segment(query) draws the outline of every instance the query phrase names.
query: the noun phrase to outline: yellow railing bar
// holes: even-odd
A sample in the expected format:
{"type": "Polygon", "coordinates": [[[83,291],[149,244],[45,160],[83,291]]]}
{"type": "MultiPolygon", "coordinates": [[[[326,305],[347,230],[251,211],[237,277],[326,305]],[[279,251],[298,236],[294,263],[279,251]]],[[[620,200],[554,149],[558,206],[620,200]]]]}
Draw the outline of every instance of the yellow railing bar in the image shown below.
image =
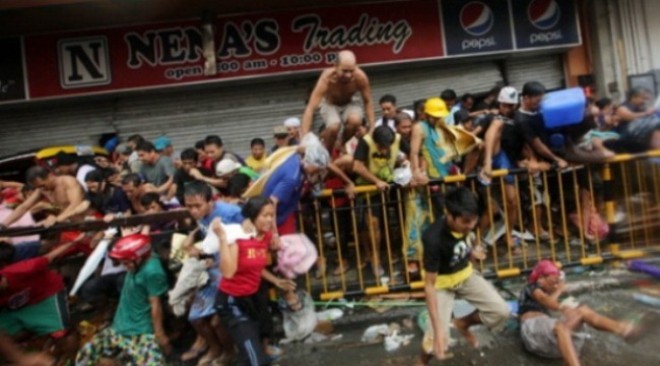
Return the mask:
{"type": "MultiPolygon", "coordinates": [[[[390,283],[394,285],[394,271],[391,246],[389,231],[389,222],[387,204],[386,199],[385,192],[381,192],[381,206],[383,218],[382,227],[384,228],[385,236],[386,249],[388,258],[388,264],[390,276],[390,283]]],[[[381,224],[379,221],[379,225],[381,224]]]]}
{"type": "MultiPolygon", "coordinates": [[[[300,229],[302,233],[305,233],[305,226],[303,217],[302,213],[304,212],[299,204],[299,213],[298,211],[300,229]]],[[[312,293],[311,285],[311,281],[309,272],[308,270],[305,274],[306,288],[308,293],[312,293]]]]}
{"type": "MultiPolygon", "coordinates": [[[[571,255],[569,241],[569,235],[567,225],[566,211],[565,204],[565,197],[563,187],[563,176],[561,172],[557,174],[557,178],[559,190],[559,196],[561,217],[561,221],[562,229],[564,240],[564,244],[567,260],[570,261],[571,259],[571,255]]],[[[556,258],[555,249],[553,245],[552,250],[552,254],[553,258],[556,258]]]]}
{"type": "Polygon", "coordinates": [[[536,210],[536,198],[533,178],[531,174],[528,174],[529,191],[530,193],[532,208],[532,215],[535,239],[536,249],[536,256],[538,261],[542,258],[541,254],[540,243],[540,234],[543,230],[543,227],[539,220],[536,210]]]}
{"type": "Polygon", "coordinates": [[[521,274],[521,270],[518,268],[510,268],[506,269],[496,271],[498,278],[502,278],[513,277],[519,276],[521,274]]]}
{"type": "Polygon", "coordinates": [[[314,208],[317,233],[317,239],[319,250],[319,255],[320,263],[319,270],[321,274],[321,277],[324,291],[327,292],[328,291],[327,280],[327,260],[325,257],[321,224],[320,215],[320,206],[318,200],[314,200],[313,206],[314,208]]]}
{"type": "Polygon", "coordinates": [[[355,208],[355,201],[350,199],[351,215],[353,230],[353,234],[355,243],[356,255],[356,269],[358,276],[358,280],[360,289],[362,290],[364,289],[362,261],[361,257],[360,248],[361,243],[360,236],[360,232],[358,229],[355,208]]]}
{"type": "Polygon", "coordinates": [[[331,207],[333,218],[335,241],[337,249],[338,264],[340,271],[340,277],[342,289],[346,291],[346,283],[344,269],[344,258],[342,255],[342,246],[341,237],[339,231],[339,224],[337,216],[337,208],[334,196],[331,196],[331,207]]]}
{"type": "Polygon", "coordinates": [[[543,185],[545,189],[543,194],[544,196],[544,201],[546,209],[546,213],[548,222],[550,241],[552,261],[556,261],[556,258],[554,234],[551,206],[549,198],[549,193],[547,188],[549,187],[548,183],[547,172],[542,172],[543,180],[543,185]]]}
{"type": "Polygon", "coordinates": [[[580,261],[583,266],[588,266],[595,265],[603,263],[603,258],[600,256],[593,256],[591,257],[587,257],[583,258],[582,257],[580,261]]]}
{"type": "Polygon", "coordinates": [[[324,292],[320,294],[320,300],[323,301],[328,301],[340,299],[344,297],[344,292],[340,291],[337,291],[333,292],[324,292]]]}
{"type": "MultiPolygon", "coordinates": [[[[403,210],[403,206],[404,202],[402,196],[402,191],[400,188],[397,192],[397,202],[398,200],[397,209],[398,213],[401,236],[402,242],[402,249],[401,253],[403,257],[404,268],[405,276],[405,281],[408,285],[410,282],[409,263],[408,258],[408,251],[410,247],[409,239],[407,233],[407,225],[404,219],[403,210]]],[[[407,196],[409,199],[409,194],[407,196]]],[[[411,192],[410,190],[407,192],[411,192]]],[[[420,270],[418,267],[418,271],[420,270]]]]}

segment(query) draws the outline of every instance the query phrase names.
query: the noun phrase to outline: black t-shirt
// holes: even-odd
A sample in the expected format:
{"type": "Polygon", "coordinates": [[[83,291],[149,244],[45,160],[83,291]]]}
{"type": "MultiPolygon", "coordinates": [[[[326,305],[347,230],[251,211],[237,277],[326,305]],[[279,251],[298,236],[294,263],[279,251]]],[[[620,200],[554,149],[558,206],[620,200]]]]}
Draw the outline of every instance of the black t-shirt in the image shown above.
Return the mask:
{"type": "Polygon", "coordinates": [[[520,317],[527,312],[534,311],[548,314],[548,310],[535,300],[532,295],[535,290],[539,288],[539,284],[535,283],[525,285],[521,293],[519,300],[519,308],[518,313],[520,317]]]}
{"type": "Polygon", "coordinates": [[[480,122],[481,127],[482,126],[485,137],[485,133],[492,123],[493,120],[498,119],[504,122],[503,124],[500,144],[501,148],[510,160],[514,164],[522,159],[522,153],[525,143],[524,132],[520,125],[516,124],[514,120],[508,117],[500,115],[489,115],[480,122]]]}
{"type": "Polygon", "coordinates": [[[473,108],[473,111],[490,110],[494,109],[498,109],[499,105],[497,101],[493,101],[493,102],[489,104],[482,100],[483,101],[478,102],[473,108]]]}
{"type": "MultiPolygon", "coordinates": [[[[354,155],[355,160],[358,160],[362,162],[367,165],[369,161],[369,145],[363,140],[365,139],[360,139],[356,148],[354,155]]],[[[409,156],[410,152],[410,144],[406,140],[402,139],[400,141],[400,151],[409,156]]]]}
{"type": "Polygon", "coordinates": [[[128,212],[131,208],[130,202],[124,191],[119,187],[109,186],[104,193],[98,193],[86,192],[85,197],[86,200],[90,201],[90,206],[101,214],[128,212]]]}
{"type": "Polygon", "coordinates": [[[541,113],[528,112],[518,109],[514,115],[514,121],[521,127],[524,134],[525,141],[530,144],[535,138],[539,138],[544,144],[548,145],[549,139],[541,113]]]}
{"type": "MultiPolygon", "coordinates": [[[[176,196],[179,201],[180,205],[185,205],[184,197],[185,187],[188,183],[196,181],[195,179],[182,169],[178,169],[175,173],[173,183],[176,184],[176,196]]],[[[209,176],[205,172],[200,170],[204,175],[209,176]]]]}
{"type": "Polygon", "coordinates": [[[471,250],[475,237],[474,232],[460,238],[454,237],[446,224],[444,216],[434,222],[423,234],[422,238],[424,253],[424,268],[427,272],[436,273],[443,275],[452,274],[464,269],[468,266],[471,250]]]}

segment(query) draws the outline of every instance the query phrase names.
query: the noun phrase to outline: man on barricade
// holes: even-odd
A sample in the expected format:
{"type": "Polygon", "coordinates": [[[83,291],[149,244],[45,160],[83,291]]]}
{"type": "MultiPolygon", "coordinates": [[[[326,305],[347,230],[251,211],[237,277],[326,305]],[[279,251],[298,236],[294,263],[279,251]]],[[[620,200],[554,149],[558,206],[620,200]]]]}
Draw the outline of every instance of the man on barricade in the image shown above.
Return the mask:
{"type": "MultiPolygon", "coordinates": [[[[357,66],[355,55],[350,50],[345,50],[338,53],[336,66],[323,70],[311,95],[303,115],[301,134],[303,136],[311,131],[314,113],[317,107],[326,126],[321,137],[326,147],[331,151],[334,147],[343,123],[347,123],[345,127],[353,132],[361,123],[365,112],[371,129],[375,127],[375,116],[372,102],[371,89],[368,77],[364,71],[357,66]],[[362,95],[363,109],[354,97],[358,91],[362,95]],[[349,113],[356,117],[348,119],[349,113]]],[[[354,134],[349,131],[348,135],[354,134]]]]}

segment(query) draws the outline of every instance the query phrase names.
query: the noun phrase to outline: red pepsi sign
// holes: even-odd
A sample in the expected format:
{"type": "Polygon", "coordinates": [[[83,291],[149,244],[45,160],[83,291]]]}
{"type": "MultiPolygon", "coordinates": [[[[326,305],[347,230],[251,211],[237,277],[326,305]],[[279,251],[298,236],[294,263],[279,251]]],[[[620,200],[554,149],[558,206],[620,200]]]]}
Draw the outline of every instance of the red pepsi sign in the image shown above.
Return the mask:
{"type": "Polygon", "coordinates": [[[510,18],[507,0],[445,1],[442,4],[443,22],[447,56],[512,51],[513,45],[510,24],[510,18]]]}
{"type": "Polygon", "coordinates": [[[571,0],[511,0],[517,49],[525,49],[575,45],[580,43],[580,37],[575,2],[571,0]]]}

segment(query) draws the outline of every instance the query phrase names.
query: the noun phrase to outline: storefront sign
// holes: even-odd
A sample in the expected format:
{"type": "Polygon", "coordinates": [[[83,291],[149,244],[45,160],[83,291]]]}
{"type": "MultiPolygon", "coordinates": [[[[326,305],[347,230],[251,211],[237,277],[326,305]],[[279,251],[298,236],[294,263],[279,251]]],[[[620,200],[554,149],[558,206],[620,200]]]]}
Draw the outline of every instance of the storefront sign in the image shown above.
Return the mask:
{"type": "Polygon", "coordinates": [[[513,50],[513,45],[508,4],[508,0],[482,0],[478,1],[442,1],[443,25],[447,56],[500,52],[513,50]]]}
{"type": "Polygon", "coordinates": [[[34,98],[52,97],[73,94],[85,94],[176,85],[319,69],[334,63],[337,50],[348,49],[354,51],[360,64],[375,64],[401,62],[443,57],[443,48],[437,0],[360,5],[347,8],[331,8],[314,11],[218,18],[215,24],[215,53],[217,61],[217,75],[204,76],[203,44],[200,21],[107,29],[65,34],[35,36],[26,38],[26,55],[28,62],[30,95],[34,98]]]}
{"type": "Polygon", "coordinates": [[[512,0],[512,14],[514,21],[516,48],[521,49],[527,49],[575,45],[579,44],[580,40],[575,2],[571,0],[512,0]]]}
{"type": "Polygon", "coordinates": [[[5,38],[0,40],[0,103],[22,100],[26,98],[24,85],[23,60],[20,38],[5,38]]]}
{"type": "Polygon", "coordinates": [[[223,80],[318,70],[334,64],[337,51],[347,49],[354,51],[360,65],[388,64],[452,57],[522,51],[539,48],[562,47],[580,44],[577,16],[574,0],[417,0],[364,4],[334,8],[266,14],[246,15],[216,18],[213,49],[216,60],[214,75],[205,75],[204,41],[201,19],[165,23],[30,36],[23,38],[23,51],[19,39],[1,40],[0,103],[28,99],[52,98],[215,82],[223,80]]]}

